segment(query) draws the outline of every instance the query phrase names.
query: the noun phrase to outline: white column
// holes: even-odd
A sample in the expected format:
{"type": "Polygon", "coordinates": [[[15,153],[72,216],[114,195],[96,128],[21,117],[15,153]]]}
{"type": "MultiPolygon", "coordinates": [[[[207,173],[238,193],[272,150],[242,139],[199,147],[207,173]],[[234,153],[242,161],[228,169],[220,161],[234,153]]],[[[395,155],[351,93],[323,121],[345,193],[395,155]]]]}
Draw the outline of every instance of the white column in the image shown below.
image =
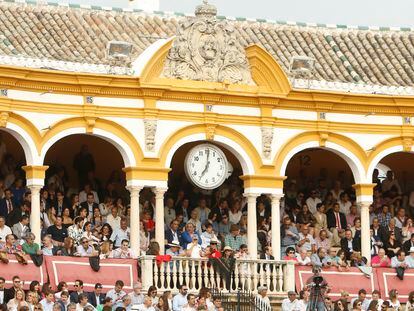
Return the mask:
{"type": "Polygon", "coordinates": [[[155,187],[155,192],[156,197],[155,224],[155,238],[158,243],[160,247],[160,253],[164,255],[165,245],[165,233],[164,206],[164,195],[167,190],[168,189],[155,187]]]}
{"type": "Polygon", "coordinates": [[[281,254],[281,242],[280,225],[281,227],[280,218],[280,201],[283,195],[272,194],[271,199],[271,214],[272,220],[271,224],[272,246],[272,253],[275,259],[276,260],[280,260],[281,254]]]}
{"type": "Polygon", "coordinates": [[[130,247],[138,257],[140,254],[140,226],[139,203],[139,194],[142,188],[137,186],[126,186],[127,189],[130,193],[130,247]]]}
{"type": "Polygon", "coordinates": [[[40,244],[41,240],[41,229],[40,208],[40,191],[43,186],[41,185],[28,185],[29,190],[30,188],[31,196],[31,206],[30,223],[30,227],[31,231],[35,236],[35,243],[36,243],[40,244]]]}
{"type": "Polygon", "coordinates": [[[247,231],[248,229],[247,236],[247,243],[250,256],[253,260],[257,258],[257,230],[256,207],[256,201],[259,194],[253,193],[245,193],[244,196],[247,197],[248,202],[247,209],[248,216],[247,231]]]}
{"type": "Polygon", "coordinates": [[[373,202],[369,202],[365,201],[364,202],[360,202],[361,218],[361,252],[362,256],[366,258],[368,261],[369,264],[371,260],[371,255],[370,234],[370,225],[369,208],[372,203],[373,202]]]}

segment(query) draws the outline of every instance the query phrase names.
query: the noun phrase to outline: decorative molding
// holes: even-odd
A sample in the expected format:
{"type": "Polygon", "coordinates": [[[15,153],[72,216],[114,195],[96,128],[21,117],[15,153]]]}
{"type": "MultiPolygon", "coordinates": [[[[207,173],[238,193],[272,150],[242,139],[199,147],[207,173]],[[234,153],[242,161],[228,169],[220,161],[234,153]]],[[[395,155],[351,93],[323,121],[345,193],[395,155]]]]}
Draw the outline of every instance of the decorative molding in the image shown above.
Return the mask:
{"type": "Polygon", "coordinates": [[[0,89],[0,96],[2,96],[7,97],[8,95],[8,90],[6,89],[0,89]]]}
{"type": "Polygon", "coordinates": [[[89,104],[93,104],[94,103],[94,99],[93,96],[86,96],[86,103],[89,104]]]}
{"type": "Polygon", "coordinates": [[[88,134],[92,134],[94,129],[97,117],[90,117],[86,116],[84,117],[86,124],[86,131],[88,134]]]}
{"type": "Polygon", "coordinates": [[[7,124],[9,117],[10,116],[8,112],[1,112],[0,117],[0,127],[5,128],[7,124]]]}
{"type": "Polygon", "coordinates": [[[319,146],[321,147],[325,147],[326,145],[326,141],[327,141],[329,137],[329,133],[327,132],[319,132],[319,146]]]}
{"type": "Polygon", "coordinates": [[[215,6],[204,0],[202,5],[196,6],[195,17],[188,17],[180,22],[178,27],[177,34],[172,47],[169,52],[164,66],[163,77],[184,80],[189,80],[215,82],[222,82],[228,84],[237,84],[254,85],[251,74],[249,64],[244,49],[240,44],[232,25],[225,21],[219,21],[217,18],[217,10],[215,6]]]}
{"type": "Polygon", "coordinates": [[[412,151],[413,143],[413,138],[409,137],[404,137],[402,142],[403,148],[404,151],[406,152],[410,152],[412,151]]]}
{"type": "Polygon", "coordinates": [[[271,154],[272,150],[273,135],[274,131],[272,127],[261,127],[262,141],[262,154],[265,159],[270,159],[271,154]]]}
{"type": "Polygon", "coordinates": [[[155,119],[144,119],[145,137],[145,150],[148,151],[153,152],[155,148],[155,139],[157,128],[157,120],[155,119]]]}
{"type": "Polygon", "coordinates": [[[216,130],[217,124],[206,124],[206,139],[209,140],[214,140],[214,138],[216,130]]]}

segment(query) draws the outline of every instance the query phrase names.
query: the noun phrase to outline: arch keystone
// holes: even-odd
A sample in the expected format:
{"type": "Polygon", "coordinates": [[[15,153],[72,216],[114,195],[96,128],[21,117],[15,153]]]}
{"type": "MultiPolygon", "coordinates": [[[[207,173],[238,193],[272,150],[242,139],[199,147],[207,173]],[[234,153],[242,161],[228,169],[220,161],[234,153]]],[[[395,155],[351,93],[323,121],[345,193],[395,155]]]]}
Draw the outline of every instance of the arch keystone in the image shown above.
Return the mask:
{"type": "Polygon", "coordinates": [[[10,116],[8,112],[1,112],[0,117],[0,127],[5,128],[7,125],[8,119],[9,121],[9,116],[10,116]]]}

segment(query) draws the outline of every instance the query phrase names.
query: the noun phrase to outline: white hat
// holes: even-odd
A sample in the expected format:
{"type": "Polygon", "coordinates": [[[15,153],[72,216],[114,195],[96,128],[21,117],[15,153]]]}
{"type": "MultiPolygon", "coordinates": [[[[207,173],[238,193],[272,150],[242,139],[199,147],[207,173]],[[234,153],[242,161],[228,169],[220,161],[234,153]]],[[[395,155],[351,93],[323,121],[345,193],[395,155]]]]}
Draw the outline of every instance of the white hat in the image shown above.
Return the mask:
{"type": "Polygon", "coordinates": [[[181,247],[178,241],[173,241],[167,245],[170,247],[177,247],[181,248],[181,247]]]}
{"type": "Polygon", "coordinates": [[[409,251],[409,253],[414,253],[414,247],[411,247],[409,251]]]}

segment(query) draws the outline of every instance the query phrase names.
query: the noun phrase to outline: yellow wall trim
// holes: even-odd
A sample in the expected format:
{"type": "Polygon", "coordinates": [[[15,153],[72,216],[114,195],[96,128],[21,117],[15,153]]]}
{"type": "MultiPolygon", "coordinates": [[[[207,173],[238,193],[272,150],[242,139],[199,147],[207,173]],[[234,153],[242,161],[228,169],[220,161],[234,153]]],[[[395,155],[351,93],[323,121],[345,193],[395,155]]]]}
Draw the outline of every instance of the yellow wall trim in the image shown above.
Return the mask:
{"type": "Polygon", "coordinates": [[[373,190],[377,184],[354,184],[352,187],[354,188],[356,192],[356,196],[372,196],[373,194],[373,190]]]}
{"type": "Polygon", "coordinates": [[[258,175],[244,175],[239,177],[244,181],[244,188],[266,188],[283,189],[284,180],[288,177],[284,176],[278,176],[258,175]]]}
{"type": "Polygon", "coordinates": [[[168,174],[171,170],[170,168],[158,167],[147,167],[140,166],[136,167],[127,167],[122,170],[126,173],[126,180],[151,180],[164,181],[168,181],[168,174]]]}
{"type": "Polygon", "coordinates": [[[26,175],[26,179],[44,179],[46,170],[50,167],[47,166],[24,166],[21,168],[25,171],[26,175]]]}

